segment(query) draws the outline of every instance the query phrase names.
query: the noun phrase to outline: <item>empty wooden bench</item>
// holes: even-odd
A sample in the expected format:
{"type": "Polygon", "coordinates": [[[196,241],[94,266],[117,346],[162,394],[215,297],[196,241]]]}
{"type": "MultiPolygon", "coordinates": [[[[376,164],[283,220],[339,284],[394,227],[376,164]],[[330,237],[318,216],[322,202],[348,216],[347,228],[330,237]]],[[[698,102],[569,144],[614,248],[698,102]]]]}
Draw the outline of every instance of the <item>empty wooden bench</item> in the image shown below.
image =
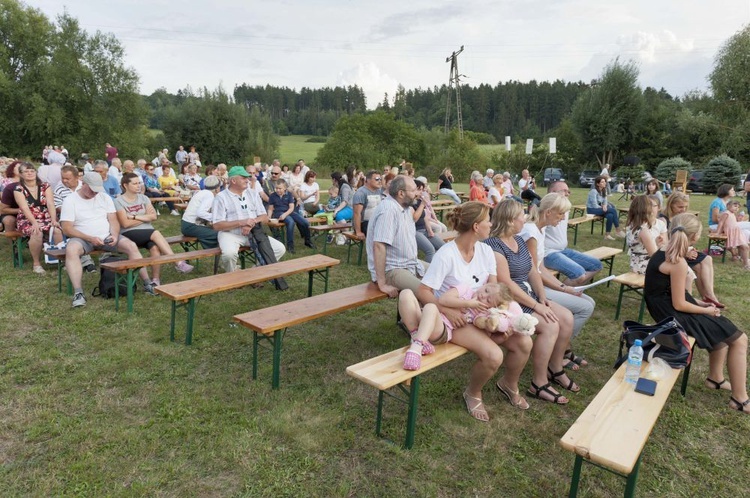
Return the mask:
{"type": "MultiPolygon", "coordinates": [[[[258,355],[258,346],[261,340],[267,340],[273,347],[273,362],[272,385],[273,389],[278,389],[280,382],[280,370],[282,343],[283,338],[288,328],[293,326],[300,325],[321,317],[329,316],[387,298],[387,294],[381,292],[375,283],[366,283],[299,300],[291,305],[287,303],[245,313],[235,316],[234,320],[253,331],[253,379],[257,379],[258,355]]],[[[319,254],[317,257],[326,257],[319,254]]]]}
{"type": "Polygon", "coordinates": [[[127,287],[127,311],[132,313],[133,309],[134,295],[133,288],[136,281],[136,275],[139,270],[147,266],[169,264],[188,259],[195,260],[210,257],[218,258],[221,254],[221,248],[213,248],[209,249],[203,249],[186,253],[167,254],[154,257],[149,257],[137,259],[129,259],[100,263],[101,267],[115,272],[115,309],[119,311],[119,287],[122,280],[127,287]]]}
{"type": "MultiPolygon", "coordinates": [[[[176,313],[177,308],[184,307],[187,314],[185,340],[185,345],[190,345],[192,341],[194,319],[197,300],[204,296],[244,287],[299,273],[308,272],[308,296],[312,296],[314,279],[318,278],[324,282],[324,292],[328,292],[329,269],[339,264],[340,260],[318,254],[236,271],[179,282],[161,285],[155,288],[157,293],[172,300],[170,334],[170,340],[174,342],[176,313]]],[[[300,302],[280,304],[281,308],[297,309],[300,302]]]]}
{"type": "Polygon", "coordinates": [[[407,346],[347,367],[347,374],[378,389],[378,402],[376,418],[376,435],[382,438],[382,416],[384,396],[387,395],[406,404],[408,409],[404,448],[408,449],[412,448],[415,437],[417,409],[421,375],[468,352],[465,348],[452,343],[446,343],[435,346],[435,353],[422,357],[420,370],[415,371],[403,370],[403,363],[405,354],[409,347],[407,346]],[[388,391],[396,387],[406,398],[399,397],[388,391]]]}
{"type": "MultiPolygon", "coordinates": [[[[594,257],[600,260],[605,268],[608,270],[608,276],[611,276],[613,271],[614,257],[623,252],[621,249],[605,246],[601,246],[582,253],[594,257]]],[[[606,285],[609,286],[610,282],[606,285]]]]}
{"type": "Polygon", "coordinates": [[[581,224],[591,221],[592,223],[597,217],[591,214],[585,214],[581,216],[568,219],[567,225],[569,230],[573,229],[574,235],[573,245],[577,244],[578,229],[581,224]]]}
{"type": "MultiPolygon", "coordinates": [[[[657,387],[654,397],[635,393],[633,385],[625,383],[623,379],[627,363],[623,363],[560,440],[560,446],[576,454],[570,489],[569,497],[576,497],[580,480],[581,469],[584,461],[605,469],[626,479],[625,497],[634,496],[643,449],[681,371],[677,369],[669,369],[665,376],[657,381],[657,387]]],[[[642,367],[643,371],[649,363],[644,360],[642,367]]],[[[689,342],[694,343],[692,336],[689,342]]]]}
{"type": "Polygon", "coordinates": [[[620,284],[618,299],[615,316],[615,320],[619,319],[623,297],[626,293],[634,293],[640,296],[640,303],[638,321],[642,323],[645,307],[645,299],[644,295],[645,275],[640,274],[633,272],[629,272],[618,276],[612,281],[620,284]]]}

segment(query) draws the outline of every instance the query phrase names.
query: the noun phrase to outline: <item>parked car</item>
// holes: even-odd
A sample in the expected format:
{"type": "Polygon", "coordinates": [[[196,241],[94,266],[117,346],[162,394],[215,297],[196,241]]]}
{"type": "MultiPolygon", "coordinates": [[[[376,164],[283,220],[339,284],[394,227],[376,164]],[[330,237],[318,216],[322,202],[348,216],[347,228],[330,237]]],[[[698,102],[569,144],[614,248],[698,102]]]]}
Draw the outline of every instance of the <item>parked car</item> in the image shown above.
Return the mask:
{"type": "Polygon", "coordinates": [[[548,186],[551,182],[560,180],[564,181],[565,177],[562,169],[558,168],[546,168],[544,172],[543,181],[543,186],[548,186]]]}
{"type": "Polygon", "coordinates": [[[703,182],[704,171],[694,171],[689,174],[687,185],[687,190],[698,193],[704,193],[703,182]]]}
{"type": "Polygon", "coordinates": [[[585,170],[581,172],[579,179],[579,186],[589,188],[593,185],[594,180],[599,174],[599,170],[585,170]]]}

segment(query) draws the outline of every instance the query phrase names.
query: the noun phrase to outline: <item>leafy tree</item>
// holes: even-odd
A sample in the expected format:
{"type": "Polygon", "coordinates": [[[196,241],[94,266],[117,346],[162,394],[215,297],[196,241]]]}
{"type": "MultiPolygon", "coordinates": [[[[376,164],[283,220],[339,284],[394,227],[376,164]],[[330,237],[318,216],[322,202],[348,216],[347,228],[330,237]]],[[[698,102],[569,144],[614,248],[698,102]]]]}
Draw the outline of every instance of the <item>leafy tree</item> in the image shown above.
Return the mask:
{"type": "Polygon", "coordinates": [[[123,155],[138,154],[144,150],[148,137],[144,125],[147,112],[138,93],[138,77],[134,70],[124,66],[122,47],[114,36],[98,32],[91,36],[81,29],[77,20],[65,13],[57,17],[56,23],[51,22],[38,10],[25,6],[16,0],[0,0],[0,113],[13,119],[3,119],[0,125],[0,145],[11,154],[37,156],[43,145],[51,143],[65,144],[72,153],[83,150],[102,151],[105,142],[116,144],[123,155]]]}
{"type": "Polygon", "coordinates": [[[337,123],[331,136],[320,150],[316,161],[325,168],[333,170],[343,170],[352,163],[362,169],[380,169],[387,164],[394,164],[399,158],[405,158],[418,165],[425,163],[425,146],[421,137],[411,125],[395,120],[393,115],[382,111],[368,114],[356,114],[342,117],[337,123]]]}
{"type": "Polygon", "coordinates": [[[673,182],[676,178],[676,170],[683,170],[690,171],[692,167],[691,163],[679,156],[676,156],[663,160],[656,169],[654,175],[657,179],[663,182],[668,181],[673,182]]]}
{"type": "Polygon", "coordinates": [[[637,85],[638,71],[637,66],[632,61],[625,64],[616,59],[605,68],[597,84],[578,97],[572,109],[571,120],[581,140],[584,153],[595,156],[600,166],[613,162],[615,155],[625,150],[632,149],[635,137],[641,124],[644,100],[641,90],[637,85]]]}
{"type": "Polygon", "coordinates": [[[248,164],[256,155],[268,160],[277,156],[278,140],[273,133],[271,119],[255,107],[248,111],[244,106],[237,104],[220,88],[212,92],[204,88],[197,95],[187,97],[180,106],[170,107],[165,119],[163,130],[167,140],[170,144],[196,145],[204,163],[219,162],[248,164]]]}
{"type": "Polygon", "coordinates": [[[438,128],[431,131],[422,131],[421,135],[425,143],[428,166],[419,170],[430,178],[436,178],[444,168],[451,168],[454,176],[461,181],[468,181],[471,171],[476,170],[484,171],[491,166],[491,161],[479,148],[475,142],[468,137],[460,138],[457,129],[453,129],[447,134],[438,128]]]}
{"type": "Polygon", "coordinates": [[[741,171],[740,163],[725,154],[723,154],[714,158],[708,163],[704,169],[703,185],[705,192],[715,192],[720,185],[727,183],[735,186],[739,182],[741,171]]]}

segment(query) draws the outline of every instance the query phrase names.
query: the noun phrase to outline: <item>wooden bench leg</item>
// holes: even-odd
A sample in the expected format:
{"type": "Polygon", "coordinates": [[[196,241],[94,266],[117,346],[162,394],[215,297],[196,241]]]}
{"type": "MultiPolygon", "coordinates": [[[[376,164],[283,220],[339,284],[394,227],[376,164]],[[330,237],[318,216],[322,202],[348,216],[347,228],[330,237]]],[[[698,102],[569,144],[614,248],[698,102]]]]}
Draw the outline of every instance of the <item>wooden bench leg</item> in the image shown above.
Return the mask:
{"type": "Polygon", "coordinates": [[[682,396],[685,397],[692,363],[692,360],[694,357],[696,345],[698,343],[694,343],[691,349],[691,360],[686,367],[684,371],[680,391],[682,396]]]}
{"type": "Polygon", "coordinates": [[[577,497],[577,494],[580,480],[580,476],[582,468],[583,459],[580,455],[576,455],[570,489],[569,492],[569,498],[573,498],[577,497]]]}
{"type": "Polygon", "coordinates": [[[623,295],[625,291],[625,284],[621,284],[619,292],[618,299],[615,316],[615,320],[618,320],[620,315],[622,299],[623,299],[623,295]]]}
{"type": "Polygon", "coordinates": [[[253,379],[257,380],[258,360],[258,345],[261,340],[266,340],[271,343],[273,350],[272,384],[272,389],[278,389],[280,385],[280,370],[282,343],[283,336],[287,329],[273,331],[273,337],[253,331],[253,379]]]}
{"type": "Polygon", "coordinates": [[[624,496],[627,498],[632,498],[635,496],[635,492],[637,481],[642,455],[642,452],[638,458],[632,472],[627,477],[626,487],[624,496]]]}
{"type": "Polygon", "coordinates": [[[575,225],[574,228],[574,247],[577,243],[577,238],[579,225],[575,225]]]}
{"type": "MultiPolygon", "coordinates": [[[[608,268],[608,276],[611,276],[613,272],[614,256],[611,256],[611,257],[601,260],[602,264],[608,268]]],[[[608,281],[606,285],[610,288],[611,281],[608,281]]]]}
{"type": "Polygon", "coordinates": [[[23,238],[20,237],[12,241],[12,247],[13,264],[15,268],[23,269],[23,256],[22,252],[25,244],[23,238]]]}
{"type": "Polygon", "coordinates": [[[643,321],[643,317],[645,313],[645,296],[642,289],[634,287],[629,286],[625,284],[619,284],[621,285],[619,293],[615,316],[615,320],[619,319],[623,297],[626,292],[634,292],[641,297],[640,301],[638,319],[639,323],[643,321]]]}
{"type": "Polygon", "coordinates": [[[329,268],[324,268],[326,269],[320,270],[320,269],[308,271],[309,278],[308,279],[308,297],[311,297],[313,294],[313,281],[315,276],[319,276],[324,283],[324,293],[328,293],[329,273],[329,268]]]}
{"type": "Polygon", "coordinates": [[[408,407],[406,431],[403,448],[406,449],[412,449],[415,438],[418,401],[420,382],[420,376],[415,376],[410,381],[410,385],[406,386],[402,383],[397,386],[402,392],[408,396],[408,400],[396,396],[386,391],[380,390],[378,397],[378,403],[376,419],[376,435],[390,442],[382,433],[382,416],[385,394],[399,401],[406,403],[408,407]]]}

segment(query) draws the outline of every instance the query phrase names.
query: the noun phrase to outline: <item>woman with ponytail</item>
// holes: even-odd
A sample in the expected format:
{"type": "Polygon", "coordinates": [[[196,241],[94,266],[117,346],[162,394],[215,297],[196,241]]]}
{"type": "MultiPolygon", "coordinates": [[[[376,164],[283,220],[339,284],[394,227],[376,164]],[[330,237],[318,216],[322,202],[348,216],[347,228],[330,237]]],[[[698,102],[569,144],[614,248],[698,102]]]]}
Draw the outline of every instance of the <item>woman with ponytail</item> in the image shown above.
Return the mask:
{"type": "Polygon", "coordinates": [[[746,374],[747,336],[729,320],[721,315],[721,310],[712,304],[695,300],[689,292],[692,282],[692,276],[685,258],[691,246],[697,242],[701,234],[701,223],[695,215],[684,213],[672,218],[669,233],[669,241],[664,250],[659,250],[652,255],[646,268],[644,295],[649,312],[654,320],[658,321],[671,316],[676,318],[690,335],[694,337],[698,346],[709,351],[709,375],[705,382],[706,387],[731,391],[729,408],[750,414],[750,401],[746,388],[746,374]],[[729,380],[724,379],[724,366],[726,362],[729,380]]]}

